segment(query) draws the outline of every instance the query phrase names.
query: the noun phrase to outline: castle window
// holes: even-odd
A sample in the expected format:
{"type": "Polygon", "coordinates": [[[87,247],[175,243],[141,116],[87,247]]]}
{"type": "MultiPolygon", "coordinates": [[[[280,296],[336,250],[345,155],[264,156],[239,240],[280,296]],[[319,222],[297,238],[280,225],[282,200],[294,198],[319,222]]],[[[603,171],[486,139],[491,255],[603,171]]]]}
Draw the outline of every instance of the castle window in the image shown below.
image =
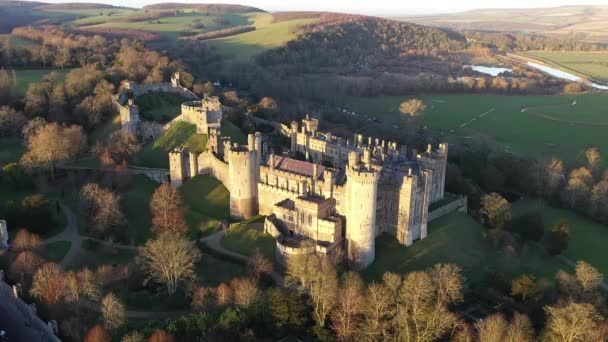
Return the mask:
{"type": "Polygon", "coordinates": [[[312,216],[310,213],[308,216],[308,225],[311,226],[312,226],[312,216]]]}

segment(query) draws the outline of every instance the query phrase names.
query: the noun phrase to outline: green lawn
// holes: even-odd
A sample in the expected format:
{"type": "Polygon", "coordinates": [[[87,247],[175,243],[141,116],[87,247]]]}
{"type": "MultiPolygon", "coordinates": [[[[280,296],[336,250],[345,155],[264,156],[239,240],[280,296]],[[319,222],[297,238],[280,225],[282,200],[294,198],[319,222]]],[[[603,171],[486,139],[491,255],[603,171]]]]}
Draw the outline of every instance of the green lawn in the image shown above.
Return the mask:
{"type": "Polygon", "coordinates": [[[162,92],[154,92],[135,97],[135,102],[139,107],[140,116],[145,120],[165,123],[178,116],[181,112],[181,103],[188,101],[188,99],[178,94],[162,92]]]}
{"type": "Polygon", "coordinates": [[[209,217],[220,219],[228,219],[230,214],[229,201],[230,196],[228,191],[221,183],[211,176],[205,175],[200,175],[191,179],[184,183],[180,190],[184,203],[189,209],[200,213],[209,217]]]}
{"type": "Polygon", "coordinates": [[[71,241],[58,241],[50,243],[43,245],[42,255],[47,261],[52,262],[59,263],[65,256],[69,250],[71,246],[71,241]]]}
{"type": "Polygon", "coordinates": [[[427,239],[415,242],[411,247],[406,247],[399,244],[396,239],[387,235],[383,235],[376,240],[376,257],[374,263],[363,272],[364,277],[369,281],[380,280],[383,274],[388,271],[404,274],[412,271],[425,269],[439,263],[453,263],[462,267],[469,282],[474,285],[478,285],[485,274],[498,274],[508,281],[525,273],[535,275],[537,279],[552,282],[557,271],[561,269],[571,271],[557,259],[549,256],[540,248],[529,245],[520,246],[514,255],[504,252],[497,252],[483,237],[484,228],[469,216],[463,213],[456,212],[436,220],[429,224],[429,233],[427,239]]]}
{"type": "Polygon", "coordinates": [[[530,211],[537,211],[541,213],[543,217],[546,231],[550,230],[552,226],[560,222],[565,221],[569,223],[571,235],[568,248],[563,254],[574,261],[583,260],[589,262],[608,278],[608,254],[605,248],[608,243],[608,226],[597,223],[587,218],[581,216],[569,210],[556,208],[550,206],[541,201],[529,199],[524,199],[513,204],[513,213],[514,217],[530,211]]]}
{"type": "Polygon", "coordinates": [[[259,223],[263,223],[264,217],[262,216],[257,216],[253,218],[245,221],[240,224],[231,228],[222,241],[223,247],[229,250],[245,255],[252,255],[258,250],[271,261],[275,261],[276,251],[276,242],[273,237],[264,233],[263,229],[259,223]],[[258,223],[256,228],[252,227],[249,223],[258,223]]]}
{"type": "Polygon", "coordinates": [[[211,286],[215,287],[223,283],[227,283],[231,280],[237,277],[247,276],[247,270],[245,266],[241,264],[224,260],[209,254],[203,253],[202,257],[197,266],[197,274],[199,283],[203,286],[211,286]]]}
{"type": "Polygon", "coordinates": [[[556,51],[535,51],[527,53],[530,55],[556,65],[569,71],[573,71],[576,74],[602,82],[608,82],[608,53],[604,51],[600,52],[578,52],[556,51]]]}
{"type": "Polygon", "coordinates": [[[135,250],[114,247],[90,240],[82,240],[82,246],[83,252],[81,256],[78,260],[78,264],[74,268],[88,267],[88,268],[93,270],[102,265],[123,265],[133,261],[136,254],[135,250]]]}
{"type": "Polygon", "coordinates": [[[14,162],[19,161],[26,149],[25,146],[20,138],[0,138],[0,168],[4,165],[14,162]]]}
{"type": "Polygon", "coordinates": [[[196,126],[183,122],[179,122],[175,124],[159,138],[153,142],[144,146],[138,154],[136,158],[135,164],[139,166],[158,168],[164,168],[168,169],[169,165],[168,156],[168,152],[178,146],[185,144],[189,146],[190,150],[200,153],[204,151],[207,143],[207,135],[196,134],[196,126]]]}
{"type": "Polygon", "coordinates": [[[53,72],[58,73],[62,79],[66,77],[64,76],[72,70],[67,68],[65,69],[22,69],[16,70],[16,76],[18,85],[19,93],[25,95],[31,83],[37,83],[42,81],[43,77],[53,72]]]}
{"type": "Polygon", "coordinates": [[[152,219],[149,207],[152,196],[159,184],[143,175],[138,175],[133,178],[133,183],[129,189],[122,194],[122,205],[126,218],[130,225],[134,226],[136,230],[135,239],[135,243],[139,245],[145,243],[149,238],[151,234],[152,219]]]}
{"type": "MultiPolygon", "coordinates": [[[[450,138],[467,139],[480,134],[489,136],[503,146],[505,150],[536,157],[549,157],[556,156],[568,161],[580,160],[586,148],[595,145],[604,151],[608,151],[608,141],[605,137],[608,120],[604,112],[608,105],[608,94],[563,95],[559,96],[514,96],[459,94],[457,95],[429,95],[420,97],[428,107],[424,114],[424,120],[428,127],[437,131],[449,142],[450,138]]],[[[399,104],[409,98],[404,96],[389,96],[391,97],[349,98],[344,106],[359,115],[366,114],[377,118],[385,125],[405,127],[405,117],[398,110],[399,104]]]]}

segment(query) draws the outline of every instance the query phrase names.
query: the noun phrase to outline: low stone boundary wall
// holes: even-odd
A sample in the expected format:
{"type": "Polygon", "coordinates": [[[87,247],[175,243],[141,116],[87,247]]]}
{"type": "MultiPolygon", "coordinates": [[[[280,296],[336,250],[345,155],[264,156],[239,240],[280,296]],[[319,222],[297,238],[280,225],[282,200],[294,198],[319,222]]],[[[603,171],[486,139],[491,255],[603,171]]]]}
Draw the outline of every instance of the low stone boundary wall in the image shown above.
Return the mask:
{"type": "Polygon", "coordinates": [[[427,222],[432,222],[432,221],[450,213],[454,211],[467,212],[467,197],[463,196],[458,198],[453,201],[433,210],[428,213],[428,217],[427,222]]]}

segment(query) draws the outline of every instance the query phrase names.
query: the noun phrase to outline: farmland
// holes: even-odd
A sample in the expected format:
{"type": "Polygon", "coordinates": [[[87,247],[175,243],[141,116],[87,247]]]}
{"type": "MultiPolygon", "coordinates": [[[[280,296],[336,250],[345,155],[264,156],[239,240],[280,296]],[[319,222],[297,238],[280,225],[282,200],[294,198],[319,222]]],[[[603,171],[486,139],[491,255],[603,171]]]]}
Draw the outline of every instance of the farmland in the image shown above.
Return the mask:
{"type": "Polygon", "coordinates": [[[580,52],[537,51],[527,53],[531,56],[542,60],[573,72],[586,78],[590,78],[603,83],[608,83],[608,52],[580,52]]]}
{"type": "MultiPolygon", "coordinates": [[[[604,109],[608,103],[608,94],[563,95],[557,96],[512,96],[460,94],[458,95],[429,95],[419,97],[429,106],[423,115],[424,121],[430,129],[437,131],[449,142],[451,138],[469,139],[477,135],[488,136],[504,147],[505,151],[536,157],[547,157],[556,156],[568,161],[580,160],[583,150],[592,145],[598,146],[602,151],[608,151],[608,142],[605,138],[605,132],[608,122],[604,109]]],[[[406,119],[398,110],[400,103],[409,97],[392,96],[394,97],[350,98],[344,106],[360,115],[364,114],[379,119],[383,124],[401,126],[405,125],[406,119]]]]}

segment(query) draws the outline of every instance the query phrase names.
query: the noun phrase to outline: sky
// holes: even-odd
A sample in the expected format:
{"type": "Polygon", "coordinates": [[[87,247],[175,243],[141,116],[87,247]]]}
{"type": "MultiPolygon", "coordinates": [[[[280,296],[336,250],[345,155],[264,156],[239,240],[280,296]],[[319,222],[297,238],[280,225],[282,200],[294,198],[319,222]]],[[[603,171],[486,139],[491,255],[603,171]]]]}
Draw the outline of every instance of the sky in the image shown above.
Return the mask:
{"type": "Polygon", "coordinates": [[[64,0],[40,0],[44,2],[90,2],[105,3],[119,6],[136,7],[141,7],[145,5],[162,2],[211,3],[234,3],[253,6],[269,11],[288,10],[300,10],[331,11],[349,13],[390,16],[448,13],[483,8],[531,8],[552,7],[568,5],[581,5],[581,3],[589,5],[608,5],[608,0],[511,0],[507,1],[501,0],[428,0],[424,1],[416,0],[226,0],[213,0],[209,1],[199,0],[82,0],[75,1],[64,0]]]}

